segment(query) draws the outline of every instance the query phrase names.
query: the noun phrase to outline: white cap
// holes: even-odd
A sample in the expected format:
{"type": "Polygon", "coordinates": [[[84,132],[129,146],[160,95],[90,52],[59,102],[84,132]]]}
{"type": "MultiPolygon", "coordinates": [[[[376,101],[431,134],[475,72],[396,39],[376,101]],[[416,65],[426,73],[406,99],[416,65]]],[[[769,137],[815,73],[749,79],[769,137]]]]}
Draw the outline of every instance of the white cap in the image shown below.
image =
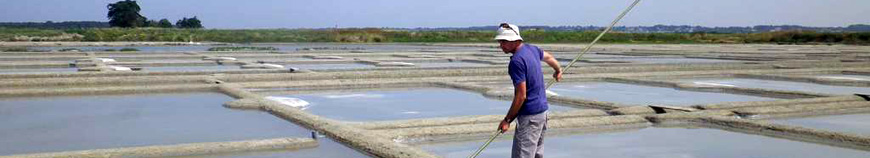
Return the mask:
{"type": "Polygon", "coordinates": [[[496,37],[493,39],[498,40],[503,40],[512,41],[523,40],[521,36],[520,37],[520,32],[519,28],[515,25],[511,24],[503,23],[498,28],[496,37]]]}

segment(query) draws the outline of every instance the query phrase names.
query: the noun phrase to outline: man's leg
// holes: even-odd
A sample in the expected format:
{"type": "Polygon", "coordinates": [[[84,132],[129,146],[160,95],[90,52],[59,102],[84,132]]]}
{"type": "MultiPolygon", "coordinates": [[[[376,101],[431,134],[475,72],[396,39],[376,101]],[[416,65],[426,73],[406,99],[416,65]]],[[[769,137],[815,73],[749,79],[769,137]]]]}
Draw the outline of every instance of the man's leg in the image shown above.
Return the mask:
{"type": "Polygon", "coordinates": [[[521,115],[516,118],[517,124],[514,137],[512,153],[512,158],[534,158],[538,152],[538,149],[543,147],[539,145],[542,138],[543,130],[546,123],[546,113],[542,113],[534,115],[521,115]]]}
{"type": "Polygon", "coordinates": [[[549,112],[544,112],[543,118],[544,122],[543,123],[543,127],[540,134],[537,145],[537,149],[535,154],[535,158],[543,158],[544,146],[544,139],[546,131],[547,131],[549,118],[549,116],[548,118],[549,112]]]}

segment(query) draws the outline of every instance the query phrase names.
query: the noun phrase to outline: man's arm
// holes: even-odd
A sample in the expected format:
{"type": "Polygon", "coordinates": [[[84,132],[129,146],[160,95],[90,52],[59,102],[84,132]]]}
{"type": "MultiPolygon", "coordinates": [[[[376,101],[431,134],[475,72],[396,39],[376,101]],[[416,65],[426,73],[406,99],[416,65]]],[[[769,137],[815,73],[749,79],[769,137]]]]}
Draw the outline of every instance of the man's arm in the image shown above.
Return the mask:
{"type": "Polygon", "coordinates": [[[553,76],[556,80],[557,82],[560,81],[561,81],[562,70],[559,63],[556,58],[546,51],[544,51],[542,60],[548,65],[553,68],[554,72],[553,76]]]}
{"type": "Polygon", "coordinates": [[[510,123],[517,117],[518,113],[526,99],[526,95],[527,91],[526,82],[524,81],[515,85],[515,91],[514,98],[512,102],[511,107],[508,112],[504,119],[502,121],[499,126],[499,129],[503,132],[507,131],[510,127],[510,123]]]}

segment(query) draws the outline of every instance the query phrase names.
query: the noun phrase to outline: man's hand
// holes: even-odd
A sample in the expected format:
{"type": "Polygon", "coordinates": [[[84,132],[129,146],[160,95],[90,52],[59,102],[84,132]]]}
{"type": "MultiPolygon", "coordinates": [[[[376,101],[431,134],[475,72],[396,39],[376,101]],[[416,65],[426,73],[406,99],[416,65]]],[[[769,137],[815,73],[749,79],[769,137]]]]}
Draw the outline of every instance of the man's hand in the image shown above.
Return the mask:
{"type": "Polygon", "coordinates": [[[498,130],[502,133],[506,132],[510,127],[510,122],[507,122],[507,120],[503,120],[502,122],[501,120],[500,126],[499,124],[498,130]]]}
{"type": "Polygon", "coordinates": [[[562,72],[560,71],[555,71],[553,75],[554,79],[556,79],[557,82],[560,82],[562,78],[562,72]]]}

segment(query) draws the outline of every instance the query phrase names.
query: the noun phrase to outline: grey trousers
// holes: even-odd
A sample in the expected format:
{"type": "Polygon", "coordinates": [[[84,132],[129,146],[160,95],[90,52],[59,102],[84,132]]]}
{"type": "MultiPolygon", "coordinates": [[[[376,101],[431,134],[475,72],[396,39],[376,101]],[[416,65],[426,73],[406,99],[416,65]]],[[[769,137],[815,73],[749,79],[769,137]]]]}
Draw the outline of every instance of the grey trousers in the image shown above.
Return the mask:
{"type": "Polygon", "coordinates": [[[512,158],[543,158],[543,142],[545,131],[547,130],[548,112],[544,112],[533,115],[521,115],[516,118],[517,124],[513,141],[512,152],[512,158]]]}

